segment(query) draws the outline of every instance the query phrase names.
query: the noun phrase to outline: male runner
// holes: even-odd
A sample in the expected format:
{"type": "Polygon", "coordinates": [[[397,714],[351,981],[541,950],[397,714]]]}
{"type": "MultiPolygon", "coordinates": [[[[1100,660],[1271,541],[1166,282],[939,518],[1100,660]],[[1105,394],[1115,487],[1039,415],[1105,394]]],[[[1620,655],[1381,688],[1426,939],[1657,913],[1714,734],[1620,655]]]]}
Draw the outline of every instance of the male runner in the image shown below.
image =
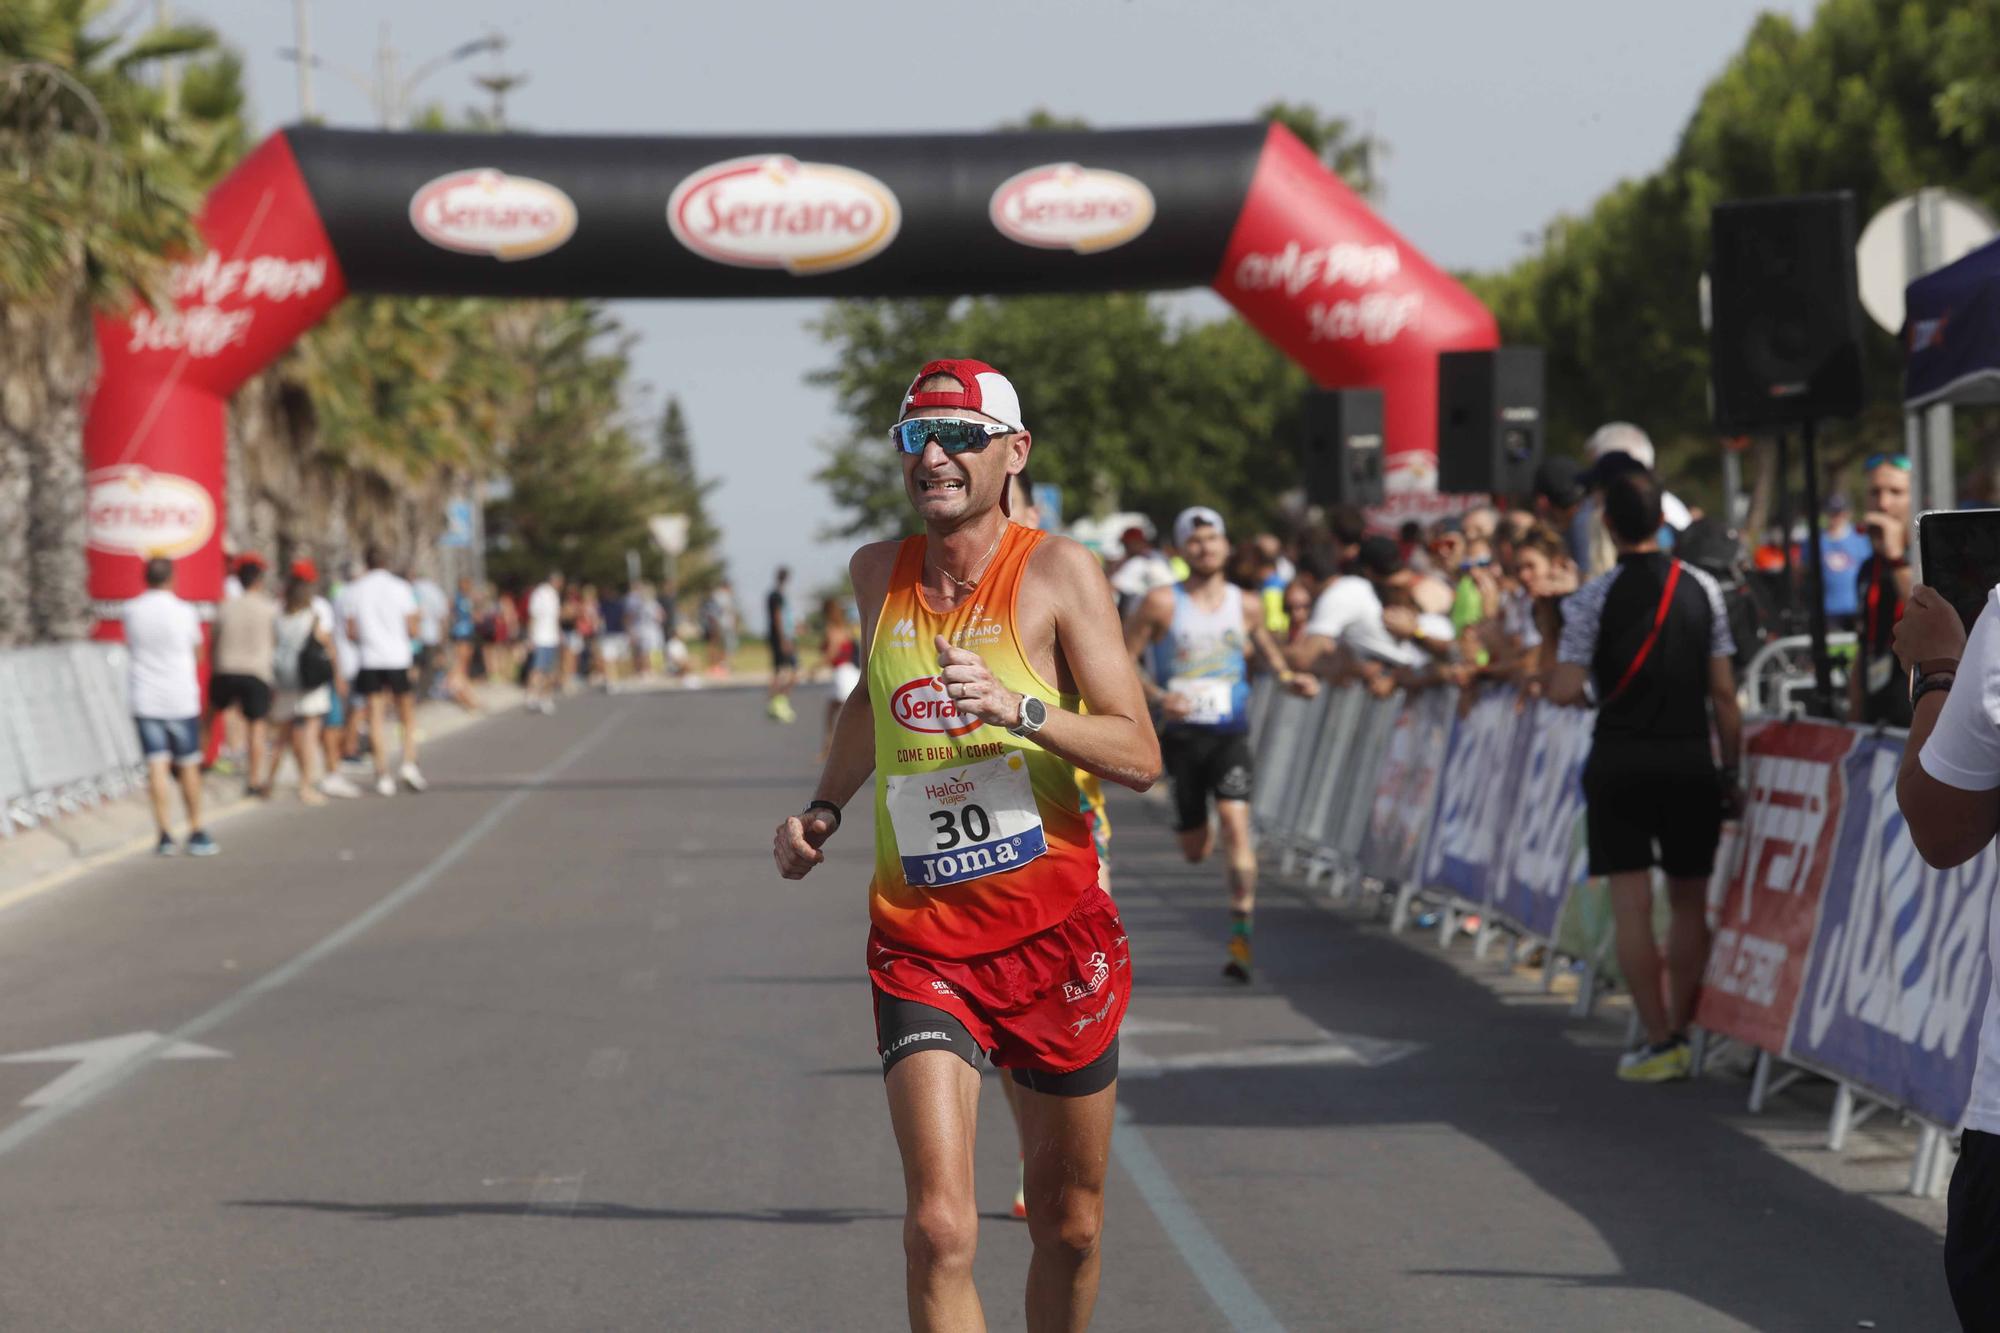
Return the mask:
{"type": "Polygon", "coordinates": [[[1096,885],[1097,862],[1079,802],[1073,765],[1142,791],[1158,776],[1160,754],[1103,575],[1084,547],[1008,521],[1002,500],[1005,478],[1025,468],[1031,444],[1012,384],[977,360],[930,362],[905,394],[903,418],[891,432],[923,535],[861,547],[849,566],[861,613],[867,672],[844,706],[813,803],[777,827],[773,855],[786,878],[799,879],[820,863],[846,803],[874,769],[876,850],[868,960],[889,1107],[906,1178],[906,1290],[913,1329],[981,1329],[985,1324],[971,1275],[978,1220],[972,1177],[980,1051],[1021,1084],[1031,1257],[1026,1304],[1029,1329],[1080,1329],[1088,1323],[1098,1283],[1102,1196],[1115,1103],[1118,1030],[1130,995],[1129,948],[1115,907],[1096,885]]]}
{"type": "Polygon", "coordinates": [[[1261,599],[1248,598],[1223,576],[1231,552],[1223,521],[1214,509],[1196,506],[1181,512],[1174,525],[1175,544],[1189,564],[1189,577],[1172,587],[1154,589],[1136,606],[1125,627],[1127,651],[1150,664],[1152,678],[1141,683],[1158,715],[1182,851],[1190,863],[1205,860],[1215,845],[1208,804],[1213,795],[1226,861],[1232,915],[1223,976],[1242,984],[1251,980],[1251,940],[1257,866],[1248,810],[1254,764],[1249,745],[1249,689],[1245,645],[1252,644],[1267,668],[1296,693],[1309,697],[1318,689],[1315,676],[1291,670],[1265,627],[1261,599]]]}
{"type": "Polygon", "coordinates": [[[767,714],[773,720],[788,724],[796,721],[796,714],[789,698],[796,683],[799,663],[796,636],[796,619],[788,599],[789,568],[781,566],[777,569],[773,586],[766,599],[768,642],[772,665],[767,714]]]}

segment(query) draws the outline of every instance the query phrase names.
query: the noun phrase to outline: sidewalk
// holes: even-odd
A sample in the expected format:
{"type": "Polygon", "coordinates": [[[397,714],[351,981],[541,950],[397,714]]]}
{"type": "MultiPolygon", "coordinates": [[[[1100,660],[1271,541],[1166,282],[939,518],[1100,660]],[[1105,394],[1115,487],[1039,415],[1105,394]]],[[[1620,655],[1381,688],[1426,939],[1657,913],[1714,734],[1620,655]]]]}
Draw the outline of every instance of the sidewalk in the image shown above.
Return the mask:
{"type": "MultiPolygon", "coordinates": [[[[150,850],[157,835],[144,785],[123,797],[93,806],[0,839],[0,911],[55,888],[77,874],[110,861],[150,850]]],[[[306,813],[309,809],[296,801],[296,766],[286,764],[273,798],[262,801],[244,795],[244,776],[209,773],[204,778],[204,825],[214,829],[248,810],[261,808],[306,813]]],[[[519,708],[524,696],[515,685],[488,681],[478,687],[483,711],[469,714],[451,702],[425,702],[418,710],[419,738],[425,743],[433,742],[493,715],[519,708]]]]}

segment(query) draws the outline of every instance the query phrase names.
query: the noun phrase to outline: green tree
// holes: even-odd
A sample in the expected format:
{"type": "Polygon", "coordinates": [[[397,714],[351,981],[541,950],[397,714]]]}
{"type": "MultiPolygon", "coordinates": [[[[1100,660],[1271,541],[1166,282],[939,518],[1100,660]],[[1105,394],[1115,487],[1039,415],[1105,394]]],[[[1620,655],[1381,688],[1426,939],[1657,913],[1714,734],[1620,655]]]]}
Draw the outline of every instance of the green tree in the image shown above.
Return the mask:
{"type": "Polygon", "coordinates": [[[656,435],[656,459],[666,478],[665,508],[660,512],[684,514],[689,520],[686,551],[675,563],[674,578],[683,595],[700,596],[726,575],[726,565],[720,555],[721,531],[707,511],[707,499],[718,483],[701,478],[695,462],[694,449],[679,397],[670,394],[662,414],[656,435]]]}

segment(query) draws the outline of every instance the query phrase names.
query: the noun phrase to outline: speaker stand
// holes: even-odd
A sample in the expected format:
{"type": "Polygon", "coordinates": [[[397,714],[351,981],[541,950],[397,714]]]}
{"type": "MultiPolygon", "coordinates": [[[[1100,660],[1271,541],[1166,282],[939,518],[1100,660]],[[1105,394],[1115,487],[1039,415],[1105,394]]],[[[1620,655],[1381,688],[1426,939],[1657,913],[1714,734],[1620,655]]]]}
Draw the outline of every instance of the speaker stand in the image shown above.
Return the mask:
{"type": "Polygon", "coordinates": [[[1816,422],[1809,418],[1802,426],[1802,450],[1804,470],[1804,503],[1807,514],[1808,538],[1806,553],[1806,596],[1815,684],[1806,695],[1805,709],[1808,715],[1831,720],[1835,718],[1824,594],[1823,553],[1821,543],[1821,504],[1816,445],[1816,422]]]}

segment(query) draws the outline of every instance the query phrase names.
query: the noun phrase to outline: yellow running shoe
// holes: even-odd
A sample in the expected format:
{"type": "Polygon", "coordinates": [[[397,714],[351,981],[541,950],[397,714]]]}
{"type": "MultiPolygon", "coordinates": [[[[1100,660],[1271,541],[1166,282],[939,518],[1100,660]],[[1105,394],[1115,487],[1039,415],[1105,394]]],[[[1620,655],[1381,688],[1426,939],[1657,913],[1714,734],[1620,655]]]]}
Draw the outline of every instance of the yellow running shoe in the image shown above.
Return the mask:
{"type": "Polygon", "coordinates": [[[1688,1079],[1692,1072],[1691,1048],[1685,1040],[1676,1040],[1664,1049],[1645,1047],[1622,1056],[1618,1068],[1618,1077],[1625,1082],[1658,1083],[1688,1079]]]}
{"type": "Polygon", "coordinates": [[[1243,935],[1231,935],[1227,947],[1227,961],[1223,969],[1223,975],[1230,980],[1245,983],[1251,981],[1251,967],[1252,953],[1250,937],[1243,935]]]}

